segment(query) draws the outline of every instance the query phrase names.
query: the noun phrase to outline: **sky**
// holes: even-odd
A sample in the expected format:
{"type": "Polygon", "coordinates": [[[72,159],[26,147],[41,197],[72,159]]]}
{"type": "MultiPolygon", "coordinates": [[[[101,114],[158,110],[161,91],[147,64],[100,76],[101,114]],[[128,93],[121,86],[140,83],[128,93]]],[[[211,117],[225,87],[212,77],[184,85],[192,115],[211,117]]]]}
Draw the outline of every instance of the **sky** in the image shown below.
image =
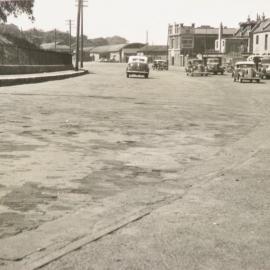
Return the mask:
{"type": "MultiPolygon", "coordinates": [[[[194,23],[198,26],[203,25],[209,25],[217,27],[222,21],[224,26],[233,27],[237,27],[240,21],[245,21],[249,15],[254,19],[257,13],[261,14],[264,12],[267,17],[270,17],[270,7],[269,0],[198,0],[114,0],[83,0],[88,2],[84,12],[85,21],[84,26],[85,33],[89,38],[106,37],[116,35],[124,37],[131,42],[146,42],[146,31],[148,31],[149,39],[149,44],[166,44],[167,36],[167,28],[169,23],[183,23],[187,25],[194,23]]],[[[76,7],[75,0],[35,0],[34,15],[36,19],[33,23],[24,16],[17,18],[10,17],[8,22],[17,24],[22,29],[36,28],[44,30],[49,30],[56,29],[64,31],[68,30],[66,20],[70,19],[74,19],[73,35],[75,35],[76,26],[76,7]]]]}

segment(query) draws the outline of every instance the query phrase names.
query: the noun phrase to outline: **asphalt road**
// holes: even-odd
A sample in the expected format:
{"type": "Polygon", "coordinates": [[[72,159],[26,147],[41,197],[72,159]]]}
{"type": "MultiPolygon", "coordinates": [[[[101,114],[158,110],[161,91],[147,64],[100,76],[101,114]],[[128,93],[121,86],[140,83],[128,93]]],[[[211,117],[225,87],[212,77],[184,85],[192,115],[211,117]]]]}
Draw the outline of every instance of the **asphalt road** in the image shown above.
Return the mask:
{"type": "Polygon", "coordinates": [[[30,269],[47,264],[44,269],[179,269],[266,270],[270,268],[270,232],[269,193],[270,129],[269,124],[270,82],[234,84],[230,75],[187,78],[181,69],[172,69],[167,72],[151,72],[149,79],[135,78],[126,79],[125,66],[120,64],[93,64],[88,66],[91,74],[82,77],[46,83],[0,88],[0,268],[7,269],[12,265],[14,269],[30,269]]]}

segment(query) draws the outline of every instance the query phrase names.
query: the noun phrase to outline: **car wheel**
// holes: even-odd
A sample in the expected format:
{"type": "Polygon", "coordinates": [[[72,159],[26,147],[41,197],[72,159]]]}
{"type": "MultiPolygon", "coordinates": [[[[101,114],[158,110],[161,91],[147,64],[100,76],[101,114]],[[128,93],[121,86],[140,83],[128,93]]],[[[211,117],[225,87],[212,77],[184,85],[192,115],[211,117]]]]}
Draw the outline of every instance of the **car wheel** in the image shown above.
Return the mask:
{"type": "Polygon", "coordinates": [[[147,74],[144,75],[145,79],[148,79],[149,75],[147,74]]]}
{"type": "Polygon", "coordinates": [[[129,78],[130,74],[128,73],[127,72],[126,77],[129,78]]]}
{"type": "Polygon", "coordinates": [[[240,78],[239,81],[241,83],[244,81],[240,78]]]}

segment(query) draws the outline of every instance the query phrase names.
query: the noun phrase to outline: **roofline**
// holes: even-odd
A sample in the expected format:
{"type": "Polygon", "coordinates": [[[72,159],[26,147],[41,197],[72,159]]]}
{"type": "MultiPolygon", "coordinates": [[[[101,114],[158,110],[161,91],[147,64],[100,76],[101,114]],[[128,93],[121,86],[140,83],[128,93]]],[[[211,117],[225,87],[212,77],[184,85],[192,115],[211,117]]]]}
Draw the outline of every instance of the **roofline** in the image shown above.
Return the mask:
{"type": "Polygon", "coordinates": [[[255,32],[252,33],[254,34],[266,33],[270,33],[270,29],[268,30],[261,31],[255,32]]]}

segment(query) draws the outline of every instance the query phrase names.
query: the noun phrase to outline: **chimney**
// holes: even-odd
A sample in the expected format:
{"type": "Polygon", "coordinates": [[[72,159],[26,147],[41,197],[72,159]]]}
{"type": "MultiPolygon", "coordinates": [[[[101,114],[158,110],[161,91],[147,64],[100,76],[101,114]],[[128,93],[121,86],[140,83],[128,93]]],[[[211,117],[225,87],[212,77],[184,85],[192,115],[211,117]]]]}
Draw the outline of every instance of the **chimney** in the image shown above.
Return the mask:
{"type": "Polygon", "coordinates": [[[195,28],[195,23],[192,23],[192,28],[195,28]]]}
{"type": "Polygon", "coordinates": [[[221,44],[222,46],[221,42],[222,44],[223,30],[223,24],[221,23],[220,22],[219,33],[218,39],[219,47],[218,46],[220,54],[222,52],[222,48],[221,44]]]}

